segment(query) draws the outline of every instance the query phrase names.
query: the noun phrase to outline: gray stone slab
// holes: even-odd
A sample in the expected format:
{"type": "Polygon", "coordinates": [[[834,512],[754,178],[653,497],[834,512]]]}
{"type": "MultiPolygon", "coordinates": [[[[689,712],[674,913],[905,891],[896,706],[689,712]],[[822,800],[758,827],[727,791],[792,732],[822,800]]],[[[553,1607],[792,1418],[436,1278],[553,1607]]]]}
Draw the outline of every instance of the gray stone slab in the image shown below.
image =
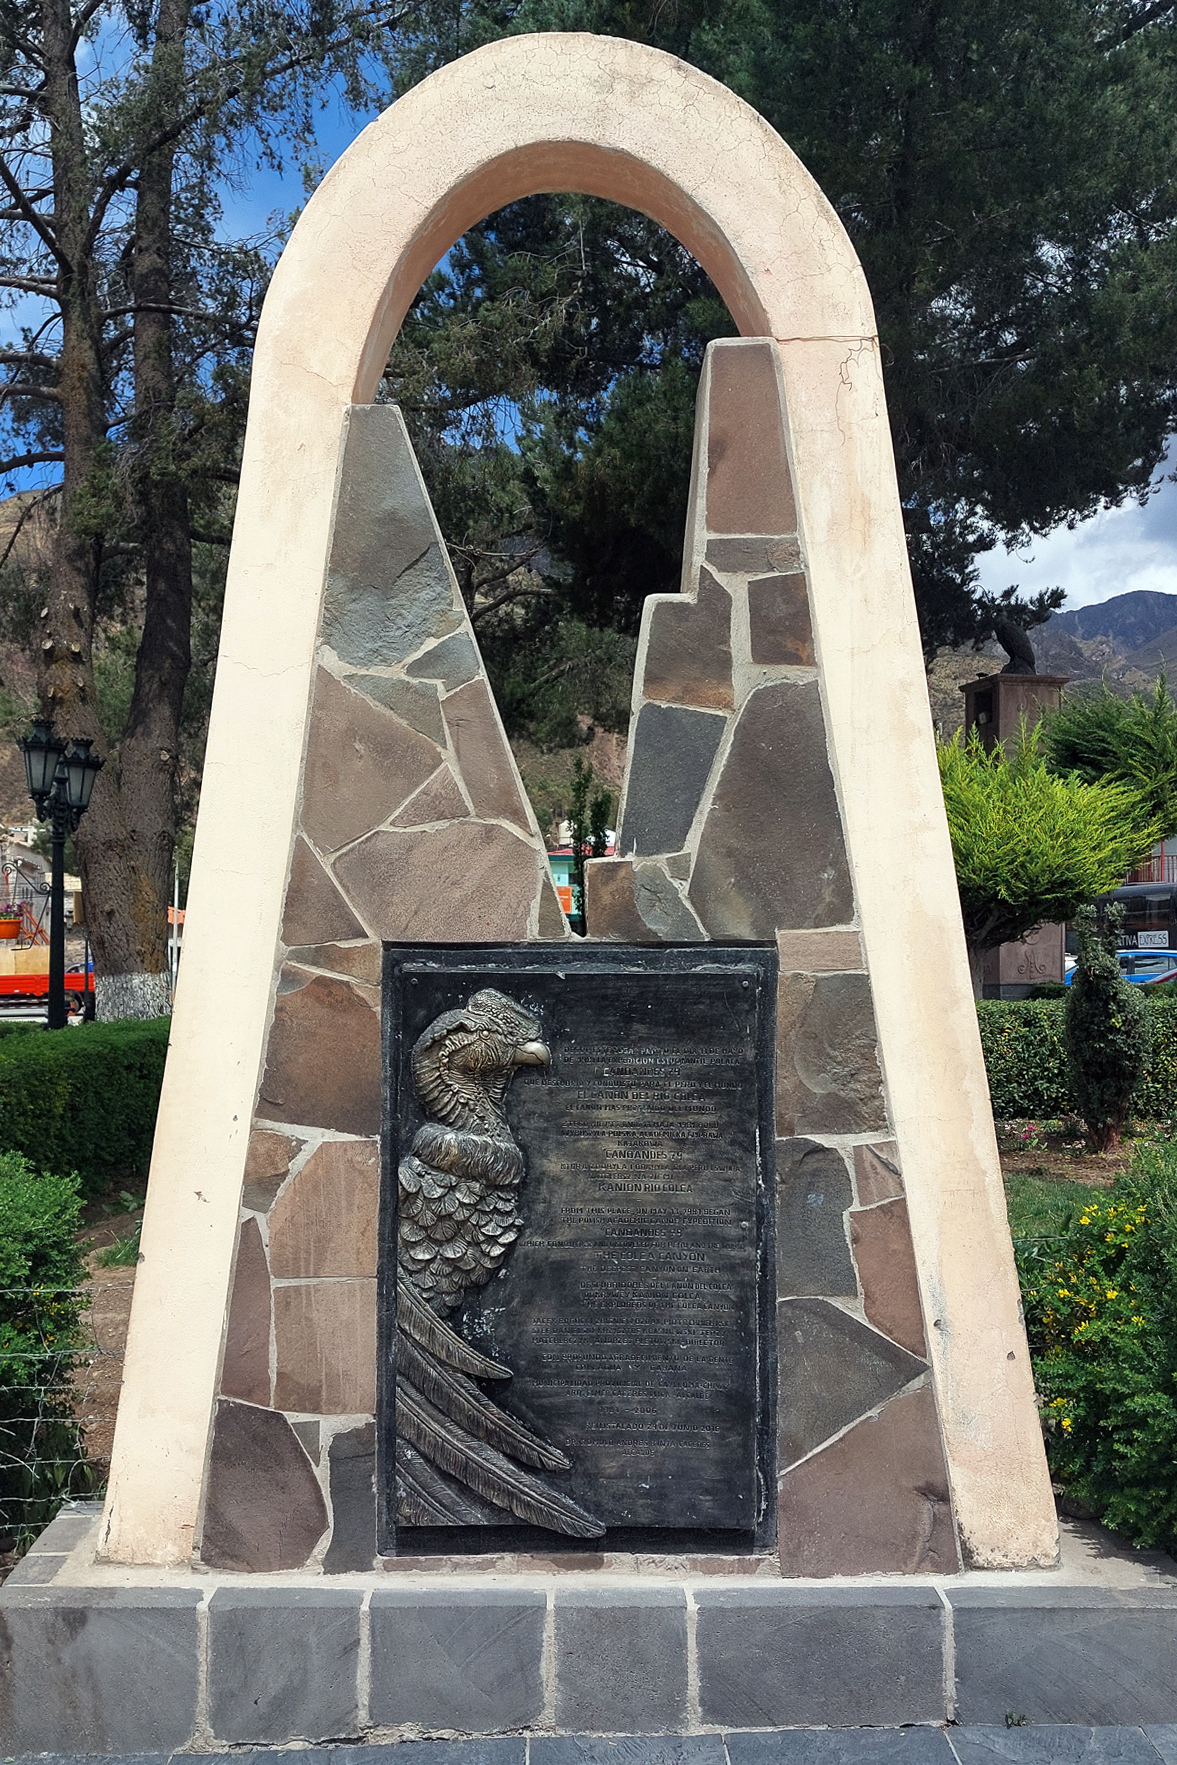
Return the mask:
{"type": "Polygon", "coordinates": [[[336,1433],[329,1446],[329,1474],[333,1527],[331,1541],[323,1560],[324,1573],[371,1570],[376,1556],[376,1507],[374,1483],[376,1460],[374,1423],[336,1433]]]}
{"type": "Polygon", "coordinates": [[[217,1588],[209,1603],[209,1707],[211,1731],[222,1741],[252,1743],[338,1738],[359,1732],[358,1683],[361,1594],[359,1590],[269,1587],[217,1588]]]}
{"type": "Polygon", "coordinates": [[[578,1735],[533,1737],[530,1742],[529,1765],[726,1765],[723,1737],[719,1735],[657,1736],[613,1736],[578,1735]]]}
{"type": "Polygon", "coordinates": [[[582,1730],[625,1735],[661,1734],[686,1726],[687,1668],[686,1602],[684,1593],[675,1588],[609,1590],[584,1588],[556,1594],[555,1611],[556,1728],[575,1733],[582,1730]]]}
{"type": "Polygon", "coordinates": [[[999,1761],[1017,1765],[1157,1765],[1158,1753],[1142,1729],[1133,1727],[1025,1726],[961,1727],[952,1729],[952,1745],[960,1765],[988,1765],[999,1761]]]}
{"type": "Polygon", "coordinates": [[[65,1554],[34,1553],[29,1552],[8,1576],[4,1585],[9,1588],[21,1586],[44,1585],[49,1584],[68,1559],[65,1554]]]}
{"type": "Polygon", "coordinates": [[[169,1751],[190,1741],[195,1726],[198,1673],[197,1607],[203,1594],[189,1589],[40,1589],[20,1587],[0,1593],[0,1735],[5,1753],[73,1752],[80,1747],[96,1753],[169,1751]]]}
{"type": "Polygon", "coordinates": [[[747,1733],[730,1733],[725,1736],[730,1765],[955,1765],[952,1750],[943,1730],[934,1726],[891,1729],[821,1730],[800,1729],[747,1733]]]}
{"type": "Polygon", "coordinates": [[[826,1300],[811,1297],[787,1300],[778,1305],[779,1464],[782,1471],[860,1416],[882,1404],[925,1370],[925,1363],[826,1300]]]}
{"type": "Polygon", "coordinates": [[[853,1203],[852,1186],[846,1161],[838,1150],[801,1137],[776,1141],[777,1215],[777,1291],[780,1296],[815,1295],[858,1297],[858,1288],[846,1232],[845,1213],[853,1203]]]}
{"type": "Polygon", "coordinates": [[[480,673],[480,659],[473,640],[466,632],[458,631],[428,650],[420,657],[406,667],[405,674],[415,679],[438,682],[448,692],[475,678],[480,673]]]}
{"type": "Polygon", "coordinates": [[[707,1726],[731,1727],[892,1725],[943,1722],[947,1716],[943,1674],[943,1610],[933,1589],[924,1588],[765,1588],[696,1589],[701,1721],[707,1726]]]}
{"type": "Polygon", "coordinates": [[[1145,1730],[1146,1736],[1165,1765],[1177,1765],[1177,1723],[1147,1726],[1145,1730]]]}
{"type": "Polygon", "coordinates": [[[1099,1726],[1177,1723],[1177,1588],[1152,1590],[1001,1588],[949,1590],[953,1614],[958,1717],[962,1724],[1001,1724],[1011,1711],[1031,1723],[1099,1726]]]}
{"type": "MultiPolygon", "coordinates": [[[[327,1765],[526,1765],[528,1740],[517,1735],[456,1740],[417,1741],[332,1748],[327,1755],[327,1765]]],[[[289,1753],[273,1755],[274,1765],[297,1765],[289,1753]]],[[[253,1765],[270,1765],[268,1755],[247,1755],[253,1765]]],[[[235,1753],[234,1758],[239,1761],[243,1756],[235,1753]]]]}
{"type": "Polygon", "coordinates": [[[684,845],[728,720],[721,713],[646,702],[639,712],[632,740],[623,821],[616,846],[617,856],[678,852],[684,845]]]}
{"type": "Polygon", "coordinates": [[[370,1714],[379,1727],[413,1723],[425,1728],[482,1732],[524,1727],[538,1719],[544,1704],[542,1661],[547,1599],[542,1591],[480,1589],[459,1594],[437,1589],[379,1589],[373,1594],[371,1610],[370,1714]]]}
{"type": "Polygon", "coordinates": [[[43,1531],[30,1547],[28,1555],[45,1554],[68,1554],[92,1531],[101,1515],[101,1504],[88,1504],[84,1510],[63,1509],[43,1531]]]}

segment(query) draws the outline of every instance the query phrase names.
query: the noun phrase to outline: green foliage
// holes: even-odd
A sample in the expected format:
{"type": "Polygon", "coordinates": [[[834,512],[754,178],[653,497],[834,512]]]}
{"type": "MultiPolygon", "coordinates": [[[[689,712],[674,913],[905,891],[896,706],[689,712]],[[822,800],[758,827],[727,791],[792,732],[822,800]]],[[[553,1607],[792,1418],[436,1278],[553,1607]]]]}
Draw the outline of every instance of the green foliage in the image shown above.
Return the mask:
{"type": "Polygon", "coordinates": [[[1056,772],[1073,774],[1089,783],[1105,781],[1120,783],[1135,792],[1158,827],[1158,838],[1168,839],[1177,833],[1177,709],[1162,673],[1149,693],[1136,692],[1127,700],[1117,696],[1104,684],[1095,694],[1066,696],[1060,709],[1043,720],[1043,742],[1050,765],[1056,772]]]}
{"type": "Polygon", "coordinates": [[[116,1239],[97,1253],[96,1262],[103,1267],[113,1267],[136,1266],[139,1257],[141,1226],[139,1221],[132,1231],[116,1239]]]}
{"type": "Polygon", "coordinates": [[[559,616],[550,600],[502,613],[496,620],[475,627],[505,726],[512,735],[521,735],[545,751],[576,746],[585,740],[589,726],[623,732],[628,726],[636,641],[615,630],[592,627],[579,620],[559,616]]]}
{"type": "Polygon", "coordinates": [[[976,1006],[994,1116],[999,1120],[1052,1119],[1066,1115],[1073,1107],[1069,1085],[1063,1029],[1064,1004],[1052,1002],[988,1000],[976,1006]]]}
{"type": "Polygon", "coordinates": [[[1172,1474],[1177,1455],[1177,1146],[1168,1142],[1139,1148],[1130,1172],[1107,1191],[1091,1193],[1057,1238],[1016,1244],[1027,1326],[1052,1474],[1108,1524],[1142,1547],[1177,1548],[1177,1485],[1172,1474]]]}
{"type": "Polygon", "coordinates": [[[21,1153],[0,1153],[0,1528],[23,1545],[51,1518],[64,1495],[87,1492],[89,1481],[71,1411],[70,1379],[81,1337],[83,1267],[77,1243],[81,1207],[77,1179],[38,1173],[21,1153]]]}
{"type": "Polygon", "coordinates": [[[78,1173],[82,1194],[97,1195],[110,1188],[113,1179],[147,1172],[162,1077],[170,1019],[84,1025],[57,1033],[15,1037],[0,1044],[0,1146],[78,1173]]]}
{"type": "MultiPolygon", "coordinates": [[[[988,1000],[976,1006],[994,1116],[1000,1120],[1055,1119],[1074,1112],[1075,1104],[1070,1085],[1064,1033],[1065,1006],[1064,1002],[988,1000]]],[[[1136,986],[1151,1023],[1151,1061],[1132,1099],[1133,1110],[1144,1122],[1177,1119],[1177,999],[1168,987],[1136,986]]]]}
{"type": "MultiPolygon", "coordinates": [[[[1171,300],[1177,245],[1177,61],[1172,10],[1116,0],[1093,6],[1086,0],[879,0],[867,7],[858,0],[684,0],[673,6],[635,6],[631,0],[529,0],[505,9],[494,0],[470,0],[423,22],[409,76],[505,33],[557,29],[588,30],[638,39],[681,56],[747,98],[798,153],[834,205],[863,261],[878,319],[901,492],[925,645],[966,641],[992,617],[992,600],[979,594],[974,556],[999,536],[1040,532],[1147,489],[1177,412],[1177,308],[1171,300]]],[[[654,289],[659,320],[675,306],[670,267],[641,282],[650,260],[636,234],[616,281],[634,297],[654,289]]],[[[585,341],[591,359],[607,360],[615,336],[603,325],[585,341]]],[[[564,244],[570,272],[579,262],[574,222],[549,235],[564,244]]]]}
{"type": "Polygon", "coordinates": [[[938,744],[939,762],[967,941],[974,954],[1023,937],[1044,923],[1070,920],[1082,904],[1120,885],[1128,868],[1149,852],[1157,836],[1157,823],[1148,819],[1136,794],[1121,784],[1093,784],[1052,772],[1039,751],[1039,730],[1023,726],[1012,758],[999,745],[987,752],[976,733],[938,744]]]}
{"type": "Polygon", "coordinates": [[[1072,1095],[1097,1151],[1106,1151],[1120,1142],[1131,1099],[1149,1063],[1151,1044],[1151,1019],[1138,987],[1125,980],[1117,960],[1117,935],[1123,919],[1123,908],[1115,903],[1107,908],[1101,925],[1092,906],[1080,907],[1075,919],[1078,941],[1078,958],[1065,1006],[1064,1031],[1072,1095]]]}
{"type": "Polygon", "coordinates": [[[1005,1184],[1008,1221],[1014,1240],[1051,1236],[1066,1230],[1076,1212],[1081,1211],[1093,1194],[1092,1186],[1080,1182],[1043,1179],[1020,1175],[1007,1178],[1005,1184]]]}

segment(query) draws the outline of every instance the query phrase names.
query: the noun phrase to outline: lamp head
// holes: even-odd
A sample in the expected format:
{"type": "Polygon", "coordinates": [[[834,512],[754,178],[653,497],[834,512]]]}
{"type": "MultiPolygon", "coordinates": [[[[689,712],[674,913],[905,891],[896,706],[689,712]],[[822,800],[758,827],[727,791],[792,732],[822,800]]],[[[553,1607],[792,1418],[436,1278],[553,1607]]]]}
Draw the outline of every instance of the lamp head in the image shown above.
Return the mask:
{"type": "Polygon", "coordinates": [[[67,800],[70,809],[80,816],[89,806],[97,774],[104,764],[103,758],[91,752],[93,742],[88,738],[79,738],[74,741],[62,760],[67,800]]]}
{"type": "Polygon", "coordinates": [[[28,791],[36,806],[39,815],[43,814],[46,803],[53,787],[59,761],[66,745],[63,739],[56,734],[51,719],[36,719],[29,734],[19,739],[18,743],[23,753],[28,791]]]}

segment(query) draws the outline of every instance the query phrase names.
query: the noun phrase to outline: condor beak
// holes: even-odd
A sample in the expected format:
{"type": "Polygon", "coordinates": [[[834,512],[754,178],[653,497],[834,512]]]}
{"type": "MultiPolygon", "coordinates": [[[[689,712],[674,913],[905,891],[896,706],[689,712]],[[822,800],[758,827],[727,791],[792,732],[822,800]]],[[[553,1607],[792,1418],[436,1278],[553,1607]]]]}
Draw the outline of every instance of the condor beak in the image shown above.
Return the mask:
{"type": "Polygon", "coordinates": [[[517,1047],[514,1060],[516,1066],[527,1065],[550,1066],[551,1056],[547,1045],[540,1041],[531,1041],[517,1047]]]}

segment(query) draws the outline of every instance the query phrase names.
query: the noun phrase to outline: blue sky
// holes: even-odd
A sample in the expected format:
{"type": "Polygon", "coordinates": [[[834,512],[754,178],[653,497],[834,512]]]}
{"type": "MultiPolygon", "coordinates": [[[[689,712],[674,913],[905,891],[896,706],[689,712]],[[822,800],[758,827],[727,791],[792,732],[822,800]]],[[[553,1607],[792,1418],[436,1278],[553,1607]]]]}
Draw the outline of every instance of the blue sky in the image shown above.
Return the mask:
{"type": "Polygon", "coordinates": [[[1098,603],[1124,592],[1147,590],[1177,594],[1177,485],[1171,478],[1177,467],[1177,444],[1171,443],[1168,460],[1155,477],[1160,489],[1142,508],[1133,501],[1078,524],[1072,531],[1063,526],[1014,555],[1001,548],[978,559],[983,587],[999,591],[1015,581],[1027,593],[1061,584],[1067,591],[1068,608],[1098,603]]]}

